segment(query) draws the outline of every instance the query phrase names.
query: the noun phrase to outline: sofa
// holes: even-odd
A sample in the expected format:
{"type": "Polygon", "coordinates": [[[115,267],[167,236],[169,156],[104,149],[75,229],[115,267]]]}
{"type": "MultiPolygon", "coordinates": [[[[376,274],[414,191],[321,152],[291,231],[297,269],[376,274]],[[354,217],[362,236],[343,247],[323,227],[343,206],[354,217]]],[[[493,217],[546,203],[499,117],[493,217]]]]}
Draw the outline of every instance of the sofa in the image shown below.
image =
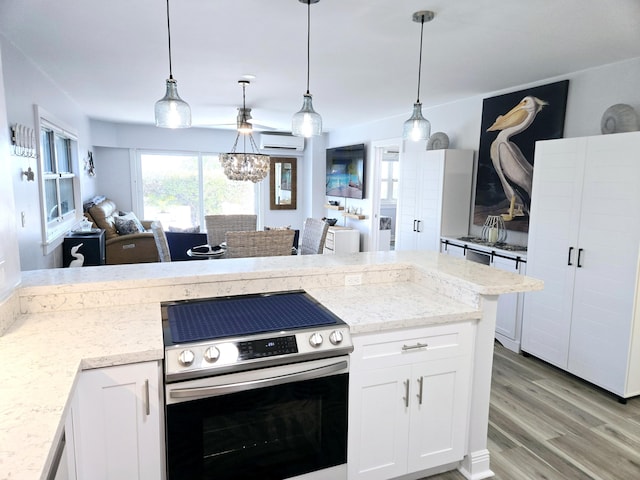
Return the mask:
{"type": "Polygon", "coordinates": [[[102,197],[86,203],[84,207],[84,214],[92,223],[94,227],[105,230],[105,253],[107,265],[159,262],[159,255],[151,228],[151,221],[138,221],[132,213],[123,215],[112,200],[102,197]],[[117,228],[133,217],[137,224],[141,224],[145,231],[138,231],[134,233],[123,233],[117,228]]]}

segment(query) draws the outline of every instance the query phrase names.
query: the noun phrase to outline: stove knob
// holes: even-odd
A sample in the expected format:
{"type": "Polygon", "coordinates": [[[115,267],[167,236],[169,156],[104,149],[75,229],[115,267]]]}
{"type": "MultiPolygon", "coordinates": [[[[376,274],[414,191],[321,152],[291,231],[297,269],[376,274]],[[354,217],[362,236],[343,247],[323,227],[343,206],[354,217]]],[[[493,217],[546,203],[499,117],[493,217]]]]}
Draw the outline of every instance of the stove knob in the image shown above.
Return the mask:
{"type": "Polygon", "coordinates": [[[323,338],[321,334],[316,332],[311,335],[309,339],[309,342],[312,347],[316,348],[322,345],[323,341],[323,338]]]}
{"type": "Polygon", "coordinates": [[[330,342],[334,345],[336,345],[340,344],[343,340],[343,334],[339,331],[334,331],[330,334],[329,338],[330,342]]]}
{"type": "Polygon", "coordinates": [[[178,363],[183,366],[188,366],[192,365],[195,359],[195,357],[194,353],[190,350],[184,350],[179,354],[178,359],[178,363]]]}
{"type": "Polygon", "coordinates": [[[218,348],[214,346],[207,348],[204,354],[204,358],[207,362],[212,363],[216,362],[219,358],[220,356],[220,352],[218,348]]]}

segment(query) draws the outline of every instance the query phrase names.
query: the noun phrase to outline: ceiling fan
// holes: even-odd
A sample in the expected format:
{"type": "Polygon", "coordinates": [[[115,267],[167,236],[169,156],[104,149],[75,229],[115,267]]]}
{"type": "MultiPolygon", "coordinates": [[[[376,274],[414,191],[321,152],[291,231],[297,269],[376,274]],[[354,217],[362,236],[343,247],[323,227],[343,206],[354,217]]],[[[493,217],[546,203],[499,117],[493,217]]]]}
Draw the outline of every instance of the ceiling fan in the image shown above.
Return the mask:
{"type": "Polygon", "coordinates": [[[238,111],[235,123],[210,124],[205,126],[216,128],[224,128],[235,127],[238,132],[245,133],[250,133],[254,130],[263,131],[274,131],[278,129],[272,127],[254,122],[251,114],[252,108],[246,107],[245,98],[245,93],[246,87],[250,84],[249,80],[244,79],[238,81],[238,84],[242,86],[243,90],[243,106],[236,109],[238,111]]]}

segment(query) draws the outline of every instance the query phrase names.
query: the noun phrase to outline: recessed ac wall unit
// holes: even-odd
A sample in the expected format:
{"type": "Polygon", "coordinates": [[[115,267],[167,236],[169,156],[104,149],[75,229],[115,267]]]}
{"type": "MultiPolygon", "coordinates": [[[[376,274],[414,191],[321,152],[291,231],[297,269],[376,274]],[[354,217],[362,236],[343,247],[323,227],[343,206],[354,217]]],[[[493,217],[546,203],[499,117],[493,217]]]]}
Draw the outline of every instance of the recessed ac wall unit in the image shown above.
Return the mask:
{"type": "Polygon", "coordinates": [[[279,150],[300,151],[304,151],[304,137],[299,137],[291,135],[284,135],[268,134],[262,133],[260,137],[260,149],[274,149],[279,150]]]}

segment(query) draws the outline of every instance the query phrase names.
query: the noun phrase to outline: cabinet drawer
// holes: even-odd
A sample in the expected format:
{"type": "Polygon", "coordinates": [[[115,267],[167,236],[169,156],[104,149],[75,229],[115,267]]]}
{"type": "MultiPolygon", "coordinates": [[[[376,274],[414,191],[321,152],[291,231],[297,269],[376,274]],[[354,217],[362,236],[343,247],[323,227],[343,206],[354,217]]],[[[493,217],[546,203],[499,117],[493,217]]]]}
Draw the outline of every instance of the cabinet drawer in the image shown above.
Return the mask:
{"type": "Polygon", "coordinates": [[[354,351],[352,355],[352,367],[357,368],[368,369],[407,364],[414,362],[446,358],[463,355],[469,355],[472,350],[475,322],[465,322],[453,324],[439,325],[412,329],[354,336],[354,351]]]}

